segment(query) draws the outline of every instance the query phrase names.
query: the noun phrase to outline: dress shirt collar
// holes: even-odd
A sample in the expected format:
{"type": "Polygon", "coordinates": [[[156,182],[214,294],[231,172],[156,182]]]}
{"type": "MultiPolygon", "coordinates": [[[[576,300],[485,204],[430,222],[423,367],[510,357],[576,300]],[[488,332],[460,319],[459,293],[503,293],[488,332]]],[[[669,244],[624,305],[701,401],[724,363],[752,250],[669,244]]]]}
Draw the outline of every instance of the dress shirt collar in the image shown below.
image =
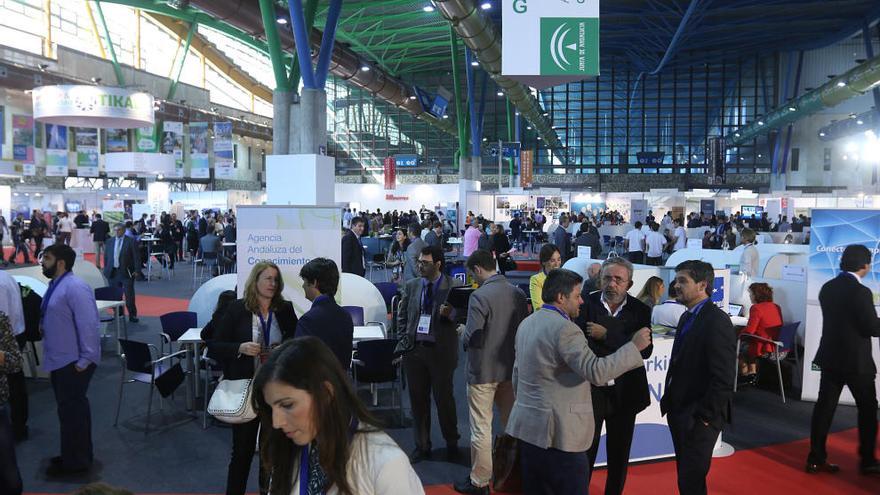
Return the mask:
{"type": "Polygon", "coordinates": [[[600,299],[603,305],[607,311],[609,315],[615,318],[618,316],[626,304],[628,297],[624,298],[624,300],[621,304],[616,311],[612,311],[610,305],[607,303],[604,292],[603,292],[600,299]]]}

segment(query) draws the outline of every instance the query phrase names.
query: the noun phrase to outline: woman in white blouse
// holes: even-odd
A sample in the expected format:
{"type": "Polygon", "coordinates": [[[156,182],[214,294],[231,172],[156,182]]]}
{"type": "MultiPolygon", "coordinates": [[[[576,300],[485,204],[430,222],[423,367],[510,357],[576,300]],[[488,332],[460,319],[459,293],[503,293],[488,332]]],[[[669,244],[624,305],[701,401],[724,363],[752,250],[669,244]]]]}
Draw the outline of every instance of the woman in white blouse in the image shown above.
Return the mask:
{"type": "Polygon", "coordinates": [[[253,389],[253,403],[260,416],[262,428],[269,431],[267,443],[261,448],[260,454],[269,479],[269,495],[359,495],[424,494],[421,482],[411,466],[408,457],[389,436],[382,431],[357,397],[337,358],[323,342],[313,337],[295,338],[281,345],[258,370],[253,389]]]}

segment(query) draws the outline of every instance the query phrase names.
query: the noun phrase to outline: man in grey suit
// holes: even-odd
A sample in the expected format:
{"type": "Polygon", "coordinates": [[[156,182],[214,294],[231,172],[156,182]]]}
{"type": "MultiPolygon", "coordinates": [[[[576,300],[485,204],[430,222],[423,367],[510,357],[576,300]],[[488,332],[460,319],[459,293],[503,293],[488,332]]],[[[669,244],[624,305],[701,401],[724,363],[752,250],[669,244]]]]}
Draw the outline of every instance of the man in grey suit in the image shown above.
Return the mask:
{"type": "Polygon", "coordinates": [[[644,365],[640,352],[651,344],[650,329],[643,328],[635,333],[630,342],[604,358],[597,357],[590,349],[584,333],[572,320],[578,316],[581,303],[581,276],[569,270],[559,269],[550,272],[542,289],[543,307],[524,320],[519,327],[516,336],[513,384],[516,397],[506,432],[519,440],[524,494],[549,494],[586,495],[588,491],[589,460],[586,452],[592,444],[595,429],[592,409],[590,384],[605,384],[625,373],[644,365]]]}
{"type": "Polygon", "coordinates": [[[405,252],[403,275],[404,281],[408,281],[420,277],[420,271],[418,265],[418,259],[422,251],[426,245],[425,241],[420,238],[421,230],[419,224],[411,224],[407,230],[407,234],[410,240],[410,243],[405,252]]]}
{"type": "Polygon", "coordinates": [[[563,265],[571,256],[571,240],[567,231],[570,224],[570,220],[567,215],[561,215],[559,220],[560,222],[558,227],[552,232],[552,241],[557,247],[559,249],[563,265]]]}
{"type": "Polygon", "coordinates": [[[442,223],[438,221],[434,221],[432,225],[432,229],[426,234],[425,239],[426,244],[432,246],[436,246],[442,250],[444,249],[443,242],[443,234],[442,223]]]}
{"type": "Polygon", "coordinates": [[[454,461],[458,459],[458,433],[455,401],[453,391],[453,376],[458,360],[456,324],[452,316],[452,307],[447,302],[450,289],[460,285],[458,281],[443,273],[444,255],[437,246],[426,246],[421,250],[418,263],[421,277],[407,282],[404,287],[396,316],[399,342],[394,354],[403,354],[403,366],[409,387],[416,447],[410,455],[411,462],[415,463],[431,458],[431,410],[430,401],[433,394],[442,433],[447,445],[447,460],[454,461]]]}
{"type": "Polygon", "coordinates": [[[122,286],[124,290],[126,307],[129,313],[129,321],[138,322],[135,300],[134,279],[140,268],[139,255],[139,250],[134,239],[125,235],[126,226],[120,223],[114,226],[116,236],[107,241],[104,257],[104,267],[103,271],[111,287],[122,286]]]}
{"type": "Polygon", "coordinates": [[[527,314],[527,305],[524,293],[509,282],[505,276],[497,273],[495,260],[489,251],[477,249],[468,257],[466,265],[480,286],[469,298],[467,321],[461,339],[468,356],[468,400],[471,429],[471,450],[472,468],[469,476],[453,485],[458,493],[488,495],[493,472],[492,459],[492,436],[493,404],[498,406],[502,431],[506,426],[514,398],[511,380],[515,356],[514,347],[517,328],[527,314]]]}

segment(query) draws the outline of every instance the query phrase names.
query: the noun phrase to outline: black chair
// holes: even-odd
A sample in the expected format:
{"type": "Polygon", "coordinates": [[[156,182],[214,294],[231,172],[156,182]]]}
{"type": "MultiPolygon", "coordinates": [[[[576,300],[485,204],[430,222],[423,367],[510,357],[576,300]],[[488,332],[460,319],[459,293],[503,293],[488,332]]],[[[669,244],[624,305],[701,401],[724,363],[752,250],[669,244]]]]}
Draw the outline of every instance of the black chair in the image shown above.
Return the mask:
{"type": "Polygon", "coordinates": [[[164,346],[166,343],[169,347],[168,353],[170,354],[172,349],[172,343],[177,341],[188,329],[197,327],[197,313],[189,311],[179,311],[164,314],[160,316],[160,321],[162,329],[160,336],[161,350],[164,356],[164,346]]]}
{"type": "Polygon", "coordinates": [[[185,373],[180,363],[170,364],[173,359],[183,360],[187,351],[180,351],[157,359],[153,358],[153,349],[158,353],[158,349],[154,345],[125,339],[118,339],[122,351],[120,357],[122,364],[122,369],[116,415],[113,426],[117,426],[120,413],[123,394],[123,385],[130,383],[144,383],[150,386],[145,434],[148,434],[152,407],[153,390],[157,389],[160,394],[160,411],[163,407],[162,399],[171,395],[185,379],[185,373]]]}
{"type": "Polygon", "coordinates": [[[348,312],[352,319],[354,326],[364,326],[364,311],[363,307],[355,306],[343,306],[343,309],[348,312]]]}
{"type": "Polygon", "coordinates": [[[397,344],[397,339],[381,339],[377,340],[366,340],[358,342],[356,354],[352,362],[352,371],[355,382],[370,383],[373,399],[373,407],[378,406],[377,384],[386,383],[391,383],[395,385],[392,389],[392,408],[398,407],[401,420],[403,419],[402,390],[402,383],[400,379],[400,359],[394,357],[394,351],[397,344]],[[397,394],[397,404],[395,407],[393,390],[396,388],[397,394]]]}
{"type": "MultiPolygon", "coordinates": [[[[94,295],[96,300],[101,301],[118,301],[120,302],[124,300],[124,292],[121,286],[100,287],[94,289],[94,295]]],[[[107,313],[99,314],[101,323],[111,323],[120,317],[122,321],[123,333],[127,338],[127,320],[124,316],[125,306],[120,306],[114,309],[113,313],[109,315],[107,313]]],[[[107,337],[106,333],[101,337],[107,337]]],[[[119,334],[117,338],[121,337],[119,334]]]]}
{"type": "Polygon", "coordinates": [[[390,312],[393,297],[397,295],[399,287],[397,283],[391,282],[377,282],[373,284],[378,288],[382,295],[386,305],[386,310],[390,312]]]}

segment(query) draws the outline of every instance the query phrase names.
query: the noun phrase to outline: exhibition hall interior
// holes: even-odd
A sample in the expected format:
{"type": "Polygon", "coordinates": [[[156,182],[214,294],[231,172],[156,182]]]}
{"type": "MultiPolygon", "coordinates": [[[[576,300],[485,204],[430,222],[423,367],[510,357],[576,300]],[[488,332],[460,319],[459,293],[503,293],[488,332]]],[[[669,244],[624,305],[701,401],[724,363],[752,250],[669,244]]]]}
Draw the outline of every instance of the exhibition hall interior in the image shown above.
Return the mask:
{"type": "Polygon", "coordinates": [[[880,333],[880,66],[880,2],[867,0],[0,0],[0,495],[357,494],[766,494],[880,494],[880,464],[877,457],[880,333]]]}

